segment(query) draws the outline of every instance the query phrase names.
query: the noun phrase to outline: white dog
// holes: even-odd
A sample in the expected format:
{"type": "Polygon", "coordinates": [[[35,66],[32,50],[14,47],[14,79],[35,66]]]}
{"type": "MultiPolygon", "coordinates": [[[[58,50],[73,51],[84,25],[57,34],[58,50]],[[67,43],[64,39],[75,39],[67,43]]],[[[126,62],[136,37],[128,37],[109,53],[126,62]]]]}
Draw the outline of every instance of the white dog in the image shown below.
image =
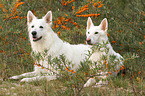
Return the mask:
{"type": "MultiPolygon", "coordinates": [[[[111,63],[118,62],[118,63],[115,67],[116,70],[120,70],[121,66],[123,66],[123,61],[122,63],[123,58],[120,54],[115,52],[112,47],[108,40],[107,31],[108,27],[108,23],[106,18],[104,18],[99,26],[94,26],[94,25],[90,17],[89,17],[87,21],[87,29],[86,34],[87,38],[86,40],[88,44],[93,45],[97,44],[97,43],[101,44],[105,43],[107,44],[106,46],[108,49],[108,53],[105,52],[106,48],[104,47],[105,48],[100,48],[98,51],[98,49],[91,55],[90,59],[92,62],[96,62],[99,63],[101,61],[103,63],[102,57],[103,55],[107,56],[107,60],[108,62],[110,58],[109,57],[111,56],[115,56],[115,58],[113,62],[111,63]]],[[[99,83],[96,83],[96,82],[95,78],[90,78],[84,86],[85,87],[92,86],[95,82],[97,86],[97,84],[103,84],[102,80],[101,82],[100,80],[99,83]]],[[[112,75],[117,75],[117,74],[119,71],[115,72],[114,71],[112,75]]],[[[102,76],[102,78],[106,78],[106,76],[102,76]]],[[[101,73],[105,73],[107,72],[103,72],[101,73]]]]}
{"type": "MultiPolygon", "coordinates": [[[[85,59],[87,55],[85,54],[88,54],[88,50],[91,51],[90,46],[88,45],[78,44],[80,45],[71,45],[68,43],[64,42],[58,37],[56,33],[54,33],[51,27],[52,21],[52,12],[50,11],[41,19],[37,19],[30,10],[29,12],[28,10],[27,18],[27,22],[29,34],[29,38],[31,43],[32,50],[34,53],[35,54],[40,53],[44,53],[45,50],[49,50],[47,51],[47,56],[46,56],[43,56],[43,54],[41,54],[43,58],[45,60],[37,60],[36,62],[47,68],[49,68],[51,67],[49,63],[48,65],[47,59],[49,59],[46,57],[49,56],[53,56],[51,57],[54,58],[58,56],[63,54],[68,61],[73,62],[71,63],[75,65],[72,67],[75,71],[79,66],[80,62],[84,60],[85,59]]],[[[34,66],[34,71],[32,72],[25,73],[17,76],[13,76],[9,78],[12,79],[18,79],[23,78],[22,80],[20,81],[30,82],[36,80],[40,80],[44,78],[46,78],[48,81],[56,79],[56,76],[52,74],[53,75],[41,75],[41,73],[47,73],[49,72],[45,69],[41,69],[40,67],[36,66],[34,66]],[[26,77],[24,78],[22,77],[26,77]]],[[[55,72],[57,72],[57,70],[52,70],[55,72]]],[[[36,59],[35,57],[34,59],[36,59]]]]}

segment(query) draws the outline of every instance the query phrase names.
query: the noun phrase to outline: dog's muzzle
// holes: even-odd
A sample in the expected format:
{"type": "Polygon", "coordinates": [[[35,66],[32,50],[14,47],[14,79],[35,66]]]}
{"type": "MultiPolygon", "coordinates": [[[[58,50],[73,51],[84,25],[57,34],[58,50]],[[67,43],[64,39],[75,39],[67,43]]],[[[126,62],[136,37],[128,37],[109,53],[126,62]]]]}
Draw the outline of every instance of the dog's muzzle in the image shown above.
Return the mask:
{"type": "Polygon", "coordinates": [[[37,33],[36,31],[32,31],[32,33],[31,33],[33,37],[33,41],[35,42],[43,38],[42,37],[41,35],[38,39],[37,36],[36,37],[37,33]]]}
{"type": "Polygon", "coordinates": [[[86,39],[87,44],[92,45],[91,43],[91,39],[86,39]]]}

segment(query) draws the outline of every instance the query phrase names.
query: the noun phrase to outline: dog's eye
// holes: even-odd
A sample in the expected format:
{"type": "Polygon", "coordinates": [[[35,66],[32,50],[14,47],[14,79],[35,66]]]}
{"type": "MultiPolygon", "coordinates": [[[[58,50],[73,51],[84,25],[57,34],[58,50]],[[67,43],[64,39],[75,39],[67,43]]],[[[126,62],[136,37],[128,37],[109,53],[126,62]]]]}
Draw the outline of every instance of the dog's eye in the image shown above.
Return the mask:
{"type": "Polygon", "coordinates": [[[90,32],[87,33],[90,34],[90,32]]]}
{"type": "Polygon", "coordinates": [[[95,34],[98,34],[98,32],[95,32],[95,34]]]}
{"type": "Polygon", "coordinates": [[[43,28],[43,26],[38,27],[41,28],[43,28]]]}
{"type": "Polygon", "coordinates": [[[32,25],[31,28],[34,28],[34,25],[32,25]]]}

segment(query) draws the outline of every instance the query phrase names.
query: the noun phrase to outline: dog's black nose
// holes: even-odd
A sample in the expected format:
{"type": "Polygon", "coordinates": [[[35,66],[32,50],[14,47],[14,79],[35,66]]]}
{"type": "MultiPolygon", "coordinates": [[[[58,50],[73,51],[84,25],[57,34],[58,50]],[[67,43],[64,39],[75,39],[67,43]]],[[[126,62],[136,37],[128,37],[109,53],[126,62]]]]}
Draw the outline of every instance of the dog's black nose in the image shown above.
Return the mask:
{"type": "Polygon", "coordinates": [[[36,31],[32,31],[31,35],[32,34],[34,36],[38,33],[36,31]]]}

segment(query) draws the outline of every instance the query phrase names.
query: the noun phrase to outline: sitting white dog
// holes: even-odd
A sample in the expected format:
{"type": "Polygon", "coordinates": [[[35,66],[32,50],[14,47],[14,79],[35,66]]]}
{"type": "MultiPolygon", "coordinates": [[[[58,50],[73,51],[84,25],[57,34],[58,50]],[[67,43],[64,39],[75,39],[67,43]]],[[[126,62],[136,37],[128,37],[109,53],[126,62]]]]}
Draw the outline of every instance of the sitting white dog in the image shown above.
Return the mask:
{"type": "MultiPolygon", "coordinates": [[[[91,55],[90,60],[93,62],[97,62],[97,65],[101,60],[102,64],[104,61],[102,60],[102,56],[105,56],[103,55],[107,56],[107,62],[108,62],[110,58],[108,57],[112,56],[115,56],[115,58],[113,62],[111,63],[118,62],[118,63],[119,64],[115,65],[115,69],[118,70],[118,71],[112,73],[111,75],[117,75],[119,71],[121,67],[122,65],[123,67],[123,61],[122,63],[123,58],[120,54],[115,52],[112,47],[108,39],[107,32],[108,27],[108,23],[106,18],[104,18],[99,26],[94,26],[94,25],[90,17],[89,17],[87,21],[87,29],[86,33],[87,39],[86,38],[87,44],[91,45],[95,45],[99,43],[100,44],[105,44],[103,43],[107,44],[106,47],[105,49],[105,47],[103,48],[98,49],[91,55]],[[106,54],[106,48],[108,49],[108,51],[106,54]]],[[[96,83],[96,84],[97,85],[107,83],[102,81],[103,80],[98,81],[100,82],[98,83],[97,84],[95,78],[90,78],[86,83],[84,86],[85,87],[92,86],[92,85],[96,83]]],[[[102,75],[107,73],[109,72],[101,72],[102,75]]],[[[100,76],[105,79],[108,76],[100,76]]]]}

